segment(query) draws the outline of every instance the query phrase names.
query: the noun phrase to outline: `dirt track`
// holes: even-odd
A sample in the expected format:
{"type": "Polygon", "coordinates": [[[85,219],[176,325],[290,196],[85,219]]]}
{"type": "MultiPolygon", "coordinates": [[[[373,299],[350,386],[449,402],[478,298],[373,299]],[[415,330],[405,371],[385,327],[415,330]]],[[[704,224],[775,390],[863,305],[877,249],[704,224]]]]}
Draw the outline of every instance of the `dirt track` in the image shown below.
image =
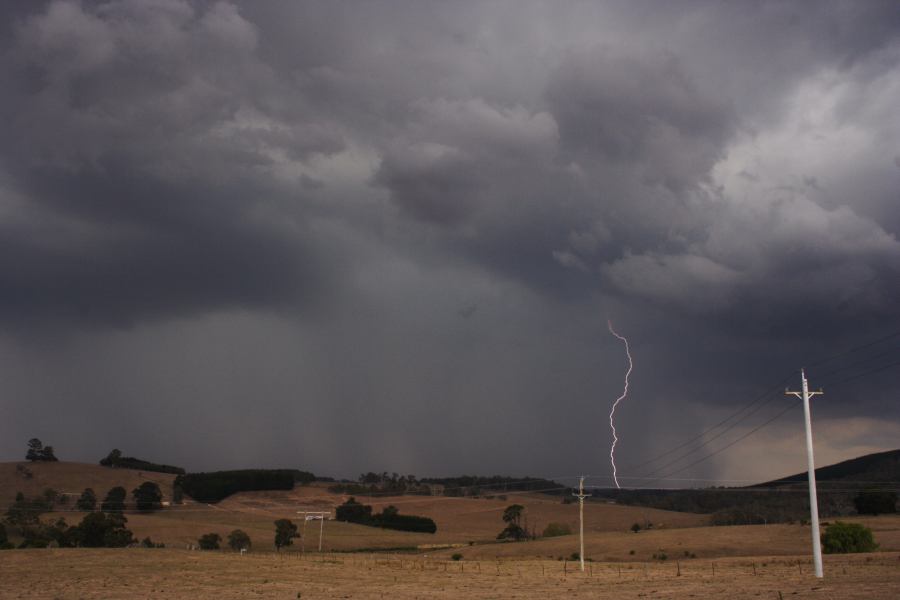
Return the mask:
{"type": "Polygon", "coordinates": [[[221,552],[194,552],[166,549],[126,549],[114,550],[56,549],[3,552],[0,556],[0,596],[4,598],[52,599],[179,598],[215,599],[274,598],[402,598],[492,598],[545,599],[549,597],[632,598],[780,598],[788,598],[895,599],[900,588],[900,555],[896,553],[826,557],[826,579],[813,578],[807,558],[745,558],[653,563],[590,563],[585,575],[577,571],[577,563],[556,561],[448,561],[417,557],[374,555],[327,555],[300,560],[298,554],[284,557],[268,553],[243,556],[221,552]]]}

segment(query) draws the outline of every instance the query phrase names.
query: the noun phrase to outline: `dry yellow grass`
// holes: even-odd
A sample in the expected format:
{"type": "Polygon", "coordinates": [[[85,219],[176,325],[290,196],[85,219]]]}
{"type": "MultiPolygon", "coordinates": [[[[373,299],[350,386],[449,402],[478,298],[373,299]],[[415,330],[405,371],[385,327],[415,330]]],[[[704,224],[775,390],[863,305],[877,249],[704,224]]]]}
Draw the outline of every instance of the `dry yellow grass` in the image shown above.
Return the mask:
{"type": "Polygon", "coordinates": [[[556,561],[443,561],[434,559],[364,555],[283,556],[259,553],[242,556],[231,553],[166,550],[125,549],[113,550],[57,549],[6,552],[0,561],[0,590],[3,598],[52,599],[180,598],[209,599],[275,598],[438,599],[544,599],[551,597],[598,598],[726,598],[738,600],[762,598],[873,600],[895,599],[900,588],[900,557],[896,553],[826,557],[826,576],[822,581],[811,576],[808,559],[762,557],[697,561],[690,563],[590,563],[586,573],[577,572],[575,564],[556,561]]]}

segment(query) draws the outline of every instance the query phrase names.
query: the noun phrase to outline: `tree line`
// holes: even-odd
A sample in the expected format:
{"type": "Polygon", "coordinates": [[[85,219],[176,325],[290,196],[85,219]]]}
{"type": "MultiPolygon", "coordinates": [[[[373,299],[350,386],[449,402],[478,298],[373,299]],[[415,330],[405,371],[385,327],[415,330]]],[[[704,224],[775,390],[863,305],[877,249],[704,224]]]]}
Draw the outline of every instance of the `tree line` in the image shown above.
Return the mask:
{"type": "Polygon", "coordinates": [[[351,497],[336,509],[335,520],[382,528],[423,533],[435,533],[437,528],[435,523],[431,518],[411,515],[401,515],[396,507],[392,506],[385,507],[380,513],[373,514],[371,506],[357,502],[355,498],[351,497]]]}

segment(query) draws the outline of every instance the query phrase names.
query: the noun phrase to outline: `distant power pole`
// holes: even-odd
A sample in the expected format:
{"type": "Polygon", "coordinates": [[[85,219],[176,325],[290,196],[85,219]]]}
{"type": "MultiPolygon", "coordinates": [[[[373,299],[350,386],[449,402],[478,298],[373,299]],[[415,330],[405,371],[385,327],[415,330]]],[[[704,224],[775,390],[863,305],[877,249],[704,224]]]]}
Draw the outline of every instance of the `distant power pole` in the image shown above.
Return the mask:
{"type": "Polygon", "coordinates": [[[584,475],[579,478],[579,494],[574,494],[579,500],[580,533],[580,551],[579,555],[581,571],[585,572],[584,545],[584,536],[583,513],[584,500],[586,496],[583,491],[584,475]]]}
{"type": "Polygon", "coordinates": [[[810,397],[823,394],[822,390],[810,392],[804,370],[801,369],[802,388],[801,392],[786,390],[786,395],[793,395],[802,399],[804,411],[806,442],[808,462],[808,476],[811,522],[813,552],[816,578],[823,578],[823,567],[819,526],[813,447],[809,401],[810,397]]]}

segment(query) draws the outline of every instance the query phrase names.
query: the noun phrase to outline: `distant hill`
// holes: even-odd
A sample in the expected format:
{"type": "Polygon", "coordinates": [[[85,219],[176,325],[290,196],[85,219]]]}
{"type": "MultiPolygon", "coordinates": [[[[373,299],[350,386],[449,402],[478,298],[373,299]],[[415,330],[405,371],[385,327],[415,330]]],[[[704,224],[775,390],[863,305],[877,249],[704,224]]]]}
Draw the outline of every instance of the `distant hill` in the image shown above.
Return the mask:
{"type": "MultiPolygon", "coordinates": [[[[803,472],[768,482],[745,487],[668,490],[667,489],[597,490],[593,496],[631,505],[644,506],[674,511],[712,514],[715,524],[745,524],[798,521],[809,518],[809,506],[807,490],[807,474],[803,472]]],[[[824,517],[836,517],[857,514],[852,499],[862,490],[872,488],[895,491],[900,490],[900,449],[871,454],[816,469],[819,512],[824,517]]]]}
{"type": "MultiPolygon", "coordinates": [[[[817,485],[839,482],[843,488],[848,487],[864,487],[871,485],[889,482],[897,485],[900,480],[900,449],[870,454],[815,469],[817,485]]],[[[764,487],[768,488],[807,483],[807,473],[805,472],[749,487],[764,487]]]]}

